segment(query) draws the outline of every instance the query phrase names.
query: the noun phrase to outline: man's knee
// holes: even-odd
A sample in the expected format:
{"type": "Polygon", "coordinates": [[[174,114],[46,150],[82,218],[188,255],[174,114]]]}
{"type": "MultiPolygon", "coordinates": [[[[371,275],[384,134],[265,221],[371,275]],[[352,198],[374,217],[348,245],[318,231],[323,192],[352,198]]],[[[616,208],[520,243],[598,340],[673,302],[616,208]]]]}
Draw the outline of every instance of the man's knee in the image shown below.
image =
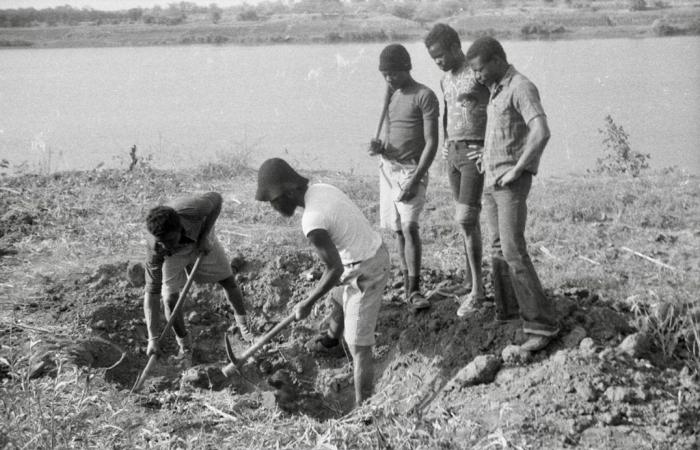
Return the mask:
{"type": "Polygon", "coordinates": [[[464,205],[465,204],[458,204],[456,208],[455,215],[455,222],[461,227],[466,230],[472,230],[479,225],[479,217],[481,209],[480,207],[464,205]]]}
{"type": "Polygon", "coordinates": [[[217,282],[225,289],[234,289],[238,286],[233,275],[230,276],[217,282]]]}
{"type": "Polygon", "coordinates": [[[419,224],[416,222],[411,221],[413,222],[402,223],[402,229],[401,231],[404,236],[417,237],[419,233],[419,224]]]}
{"type": "Polygon", "coordinates": [[[165,297],[165,303],[170,309],[174,308],[177,303],[177,301],[179,297],[179,293],[175,292],[173,293],[168,293],[165,297]]]}

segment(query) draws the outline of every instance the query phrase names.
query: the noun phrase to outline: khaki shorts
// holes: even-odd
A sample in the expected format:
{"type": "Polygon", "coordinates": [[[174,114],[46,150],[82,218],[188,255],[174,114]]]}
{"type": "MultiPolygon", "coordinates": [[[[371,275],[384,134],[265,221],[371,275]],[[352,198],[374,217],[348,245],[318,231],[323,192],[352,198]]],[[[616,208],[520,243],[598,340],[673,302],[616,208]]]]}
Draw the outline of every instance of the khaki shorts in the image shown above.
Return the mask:
{"type": "MultiPolygon", "coordinates": [[[[191,244],[186,246],[174,254],[165,258],[162,269],[163,277],[163,296],[166,298],[170,295],[179,293],[186,283],[186,278],[185,268],[189,265],[194,263],[197,257],[197,253],[195,244],[191,244]]],[[[214,234],[214,230],[212,228],[207,239],[211,249],[209,253],[203,257],[198,269],[194,277],[194,281],[201,283],[212,283],[224,280],[233,274],[228,258],[221,244],[214,234]]]]}
{"type": "Polygon", "coordinates": [[[332,295],[333,300],[342,306],[344,317],[344,337],[348,345],[361,346],[372,346],[375,342],[374,334],[381,304],[383,292],[388,280],[390,267],[390,259],[386,248],[383,243],[374,256],[366,260],[351,266],[347,266],[341,278],[341,286],[334,294],[339,292],[343,295],[332,295]]]}
{"type": "Polygon", "coordinates": [[[380,226],[395,231],[400,231],[403,224],[417,222],[426,202],[426,193],[428,182],[428,174],[422,179],[416,196],[408,202],[399,202],[395,200],[401,195],[403,187],[407,184],[415,170],[417,166],[397,163],[382,158],[380,165],[380,226]]]}

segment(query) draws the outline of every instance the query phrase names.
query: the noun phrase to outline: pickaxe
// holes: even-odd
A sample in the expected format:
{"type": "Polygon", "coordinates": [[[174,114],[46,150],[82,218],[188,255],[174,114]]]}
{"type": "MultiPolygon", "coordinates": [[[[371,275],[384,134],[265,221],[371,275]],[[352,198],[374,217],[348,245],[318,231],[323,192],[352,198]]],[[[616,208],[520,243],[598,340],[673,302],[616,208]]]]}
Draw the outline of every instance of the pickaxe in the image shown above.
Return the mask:
{"type": "MultiPolygon", "coordinates": [[[[194,276],[201,262],[203,256],[200,252],[188,276],[186,283],[181,292],[175,306],[171,312],[170,317],[157,340],[158,343],[163,339],[167,332],[172,326],[177,314],[183,306],[185,298],[194,279],[194,276]]],[[[158,356],[154,353],[150,357],[146,366],[130,392],[138,392],[142,387],[148,375],[156,361],[158,356]]]]}
{"type": "Polygon", "coordinates": [[[294,312],[293,312],[264,335],[258,339],[255,343],[238,358],[234,354],[228,336],[225,334],[225,343],[227,355],[230,363],[223,368],[222,367],[222,372],[227,378],[237,372],[237,368],[246,361],[249,357],[263,346],[291,322],[295,320],[296,316],[294,312]]]}

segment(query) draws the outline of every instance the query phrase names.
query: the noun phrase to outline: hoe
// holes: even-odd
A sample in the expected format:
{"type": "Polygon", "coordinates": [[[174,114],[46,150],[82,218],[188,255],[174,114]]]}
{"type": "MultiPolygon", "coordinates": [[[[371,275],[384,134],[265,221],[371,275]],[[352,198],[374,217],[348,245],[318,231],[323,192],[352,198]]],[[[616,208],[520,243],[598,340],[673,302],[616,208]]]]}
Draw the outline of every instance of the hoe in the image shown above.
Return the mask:
{"type": "Polygon", "coordinates": [[[233,350],[227,335],[224,337],[227,355],[230,363],[223,368],[222,369],[222,373],[227,377],[229,377],[238,371],[238,367],[244,363],[247,359],[281,331],[284,328],[290,323],[295,320],[295,313],[292,313],[284,319],[268,332],[257,340],[255,343],[238,358],[234,355],[233,350]]]}
{"type": "MultiPolygon", "coordinates": [[[[197,271],[203,256],[200,254],[197,258],[188,276],[186,283],[181,292],[175,306],[172,311],[169,319],[157,341],[160,342],[172,326],[177,314],[184,304],[184,300],[194,279],[194,276],[197,271]]],[[[138,392],[142,387],[148,375],[155,363],[158,356],[154,353],[150,357],[146,366],[130,392],[138,392]]]]}

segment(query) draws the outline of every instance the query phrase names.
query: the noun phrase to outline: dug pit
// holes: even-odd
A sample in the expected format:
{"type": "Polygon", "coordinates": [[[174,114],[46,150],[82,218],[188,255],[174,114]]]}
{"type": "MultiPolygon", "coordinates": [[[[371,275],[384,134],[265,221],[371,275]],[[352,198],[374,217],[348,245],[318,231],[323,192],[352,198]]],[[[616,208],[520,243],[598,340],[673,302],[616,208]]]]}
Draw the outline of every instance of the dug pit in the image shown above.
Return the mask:
{"type": "MultiPolygon", "coordinates": [[[[196,389],[218,391],[256,399],[294,414],[305,414],[322,420],[340,417],[352,409],[354,398],[351,357],[344,346],[320,355],[308,352],[304,345],[324,328],[329,306],[320,301],[305,321],[293,322],[229,377],[222,376],[221,368],[228,362],[223,339],[233,321],[233,311],[226,302],[220,287],[213,285],[195,285],[188,296],[184,310],[188,329],[193,338],[192,362],[173,359],[177,347],[171,331],[161,344],[163,352],[145,383],[143,393],[145,406],[157,405],[159,396],[196,389]]],[[[465,387],[492,382],[501,368],[516,367],[531,362],[511,348],[523,339],[518,322],[495,326],[494,307],[487,305],[465,318],[456,317],[456,298],[430,295],[432,308],[414,315],[401,301],[403,286],[394,284],[387,288],[377,327],[377,342],[375,346],[375,394],[371,401],[408,413],[425,411],[434,399],[446,396],[465,387]]],[[[35,348],[33,376],[50,375],[58,356],[79,366],[105,370],[105,379],[129,391],[147,362],[146,351],[147,336],[142,309],[143,287],[138,264],[123,263],[101,266],[93,273],[62,284],[48,283],[44,293],[56,320],[88,325],[89,333],[79,339],[57,339],[35,348]]],[[[317,282],[321,269],[313,255],[305,252],[277,251],[276,255],[238,254],[233,260],[255,332],[261,336],[288,315],[293,305],[317,282]]],[[[548,352],[535,355],[536,362],[559,350],[577,347],[585,337],[603,343],[631,332],[622,315],[599,303],[597,297],[583,290],[553,293],[563,327],[563,338],[557,341],[548,352]]],[[[428,293],[440,283],[461,283],[458,274],[427,270],[422,276],[428,293]]],[[[248,347],[235,332],[229,334],[235,354],[242,354],[248,347]]]]}

